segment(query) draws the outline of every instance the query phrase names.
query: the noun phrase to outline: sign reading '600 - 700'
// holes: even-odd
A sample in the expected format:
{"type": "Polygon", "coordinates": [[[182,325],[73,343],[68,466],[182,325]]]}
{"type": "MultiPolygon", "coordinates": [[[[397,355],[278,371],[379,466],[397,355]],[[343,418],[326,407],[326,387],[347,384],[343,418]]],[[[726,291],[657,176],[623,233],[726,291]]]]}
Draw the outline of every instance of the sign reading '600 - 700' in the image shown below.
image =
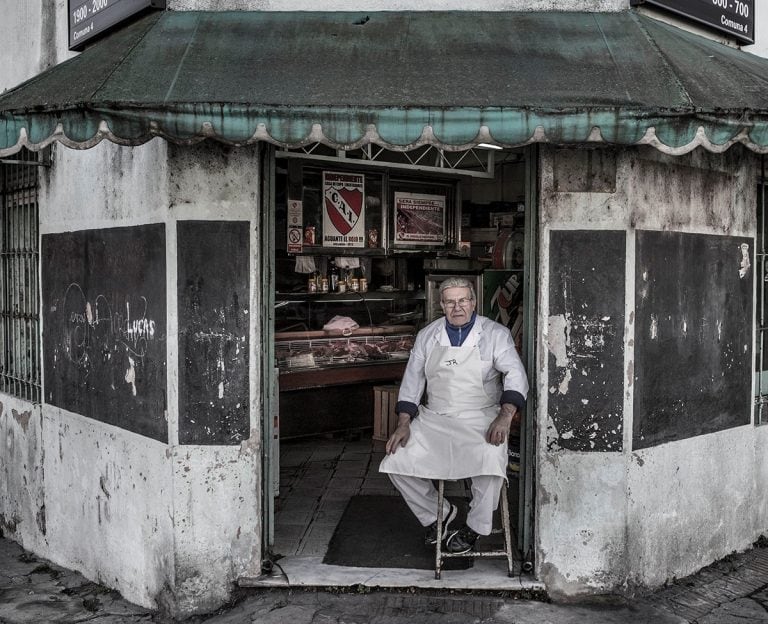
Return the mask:
{"type": "Polygon", "coordinates": [[[69,49],[74,50],[81,49],[89,40],[122,22],[134,15],[148,8],[165,8],[165,0],[68,0],[69,49]]]}
{"type": "Polygon", "coordinates": [[[754,43],[755,37],[754,30],[755,16],[754,16],[756,0],[632,0],[632,5],[639,5],[644,4],[657,6],[686,17],[707,26],[727,33],[743,43],[754,43]]]}

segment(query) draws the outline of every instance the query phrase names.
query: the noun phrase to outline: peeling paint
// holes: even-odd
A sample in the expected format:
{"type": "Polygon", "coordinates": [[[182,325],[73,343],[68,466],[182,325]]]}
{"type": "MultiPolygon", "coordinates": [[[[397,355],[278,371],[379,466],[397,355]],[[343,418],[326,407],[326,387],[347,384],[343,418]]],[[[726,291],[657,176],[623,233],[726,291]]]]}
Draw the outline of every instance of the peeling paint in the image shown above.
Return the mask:
{"type": "Polygon", "coordinates": [[[4,532],[10,533],[12,534],[16,533],[18,526],[22,521],[20,517],[14,516],[9,517],[4,514],[0,513],[0,528],[4,532]]]}
{"type": "Polygon", "coordinates": [[[45,536],[47,531],[46,516],[46,508],[44,503],[39,509],[36,515],[36,522],[38,529],[43,536],[45,536]]]}
{"type": "Polygon", "coordinates": [[[126,371],[125,376],[125,382],[131,385],[132,393],[133,397],[137,395],[136,384],[136,377],[134,363],[135,363],[133,358],[128,356],[129,367],[126,371]]]}
{"type": "Polygon", "coordinates": [[[739,274],[740,280],[747,276],[751,265],[749,255],[749,245],[745,243],[740,245],[740,249],[742,256],[741,262],[740,263],[739,274]]]}
{"type": "Polygon", "coordinates": [[[570,330],[565,315],[555,315],[548,318],[548,348],[554,357],[556,366],[564,368],[569,365],[568,352],[568,348],[570,345],[570,330]]]}
{"type": "Polygon", "coordinates": [[[550,235],[551,274],[547,341],[549,356],[550,417],[554,426],[546,432],[548,450],[619,450],[623,442],[622,430],[621,417],[624,340],[619,337],[625,334],[623,298],[625,287],[624,265],[626,234],[622,231],[553,231],[550,235]],[[599,421],[603,429],[590,426],[599,421]]]}
{"type": "Polygon", "coordinates": [[[12,414],[14,419],[21,427],[25,434],[27,432],[29,421],[31,417],[31,411],[27,411],[20,413],[13,409],[12,414]]]}

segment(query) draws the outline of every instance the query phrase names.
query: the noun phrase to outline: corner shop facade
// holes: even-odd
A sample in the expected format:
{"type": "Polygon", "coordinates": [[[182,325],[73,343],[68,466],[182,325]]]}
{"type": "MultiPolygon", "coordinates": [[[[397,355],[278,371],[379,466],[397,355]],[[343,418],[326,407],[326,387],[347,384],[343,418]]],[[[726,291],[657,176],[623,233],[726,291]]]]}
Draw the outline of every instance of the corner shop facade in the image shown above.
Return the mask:
{"type": "Polygon", "coordinates": [[[24,546],[118,589],[129,599],[151,606],[166,603],[182,614],[209,609],[225,600],[237,579],[259,577],[269,541],[268,477],[274,378],[272,346],[275,153],[320,144],[349,155],[371,144],[398,155],[433,146],[450,155],[487,143],[525,154],[526,254],[529,321],[525,348],[533,389],[526,422],[527,534],[520,539],[549,591],[568,594],[657,585],[750,544],[766,527],[768,504],[760,488],[766,473],[765,433],[753,412],[754,247],[757,230],[757,187],[766,143],[764,61],[633,13],[472,13],[476,27],[468,34],[451,13],[376,13],[362,26],[352,14],[185,13],[171,11],[147,16],[0,98],[4,138],[0,155],[11,160],[21,147],[53,147],[52,167],[41,168],[39,204],[43,243],[42,402],[1,395],[5,447],[3,529],[24,546]],[[151,396],[141,403],[129,392],[117,407],[71,393],[53,362],[57,343],[45,284],[70,286],[78,272],[109,281],[110,273],[96,271],[89,230],[114,247],[98,264],[128,267],[123,290],[136,287],[153,307],[140,319],[155,323],[154,335],[142,336],[155,366],[151,396]],[[237,339],[247,354],[238,361],[239,405],[203,427],[180,408],[185,369],[184,250],[204,249],[211,261],[230,256],[220,242],[189,246],[187,226],[227,221],[238,233],[246,278],[233,285],[250,312],[237,339]],[[433,33],[417,42],[403,35],[399,50],[390,44],[397,33],[433,33]],[[544,34],[565,38],[553,58],[544,34]],[[295,73],[289,86],[279,70],[288,67],[295,73]],[[242,43],[218,47],[225,35],[242,43]]]}

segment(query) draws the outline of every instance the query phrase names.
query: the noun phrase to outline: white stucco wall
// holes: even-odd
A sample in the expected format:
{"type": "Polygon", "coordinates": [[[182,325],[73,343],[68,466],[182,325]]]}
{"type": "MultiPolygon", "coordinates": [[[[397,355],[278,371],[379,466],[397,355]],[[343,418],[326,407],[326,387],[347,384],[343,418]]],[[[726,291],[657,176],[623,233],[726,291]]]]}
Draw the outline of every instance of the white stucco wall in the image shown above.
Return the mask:
{"type": "Polygon", "coordinates": [[[168,175],[170,194],[167,224],[173,241],[168,255],[169,271],[176,275],[175,228],[179,220],[235,220],[251,222],[250,319],[250,438],[237,446],[178,445],[178,386],[177,367],[170,364],[178,361],[178,316],[175,286],[169,290],[168,301],[169,362],[169,398],[173,463],[175,546],[176,573],[174,598],[176,611],[184,614],[214,610],[229,598],[237,578],[243,576],[256,577],[260,574],[261,556],[261,398],[258,380],[261,373],[261,338],[259,324],[262,288],[259,269],[258,218],[260,208],[258,191],[260,183],[258,149],[254,147],[235,149],[208,142],[191,147],[169,146],[168,175]]]}
{"type": "MultiPolygon", "coordinates": [[[[768,526],[763,484],[768,466],[765,428],[747,425],[632,452],[632,424],[634,348],[635,230],[646,229],[754,237],[757,157],[737,149],[720,156],[699,151],[676,159],[648,149],[617,151],[615,192],[556,192],[554,185],[554,149],[544,149],[541,156],[540,238],[540,318],[548,318],[549,234],[554,229],[605,229],[626,231],[624,434],[623,452],[579,452],[547,449],[549,387],[548,352],[564,348],[562,335],[549,335],[545,321],[539,326],[538,385],[536,534],[538,573],[553,593],[563,595],[636,586],[656,586],[673,577],[682,577],[731,552],[748,547],[768,526]]],[[[585,153],[573,150],[571,156],[558,155],[558,166],[576,165],[585,153]]]]}
{"type": "Polygon", "coordinates": [[[13,87],[73,55],[67,48],[67,0],[0,0],[0,59],[4,59],[0,66],[0,93],[13,87]]]}
{"type": "Polygon", "coordinates": [[[47,532],[43,474],[42,420],[40,407],[0,393],[0,529],[28,549],[41,553],[47,549],[46,536],[47,532]]]}
{"type": "MultiPolygon", "coordinates": [[[[168,445],[44,403],[38,407],[0,395],[0,434],[4,449],[0,463],[0,525],[6,534],[37,553],[119,591],[129,600],[146,606],[167,608],[181,615],[214,609],[228,599],[239,576],[258,576],[261,559],[260,467],[261,460],[258,376],[260,372],[258,314],[251,314],[251,437],[238,446],[178,446],[178,316],[176,302],[176,220],[255,220],[258,215],[258,150],[254,148],[235,150],[208,143],[200,147],[175,148],[158,139],[133,149],[104,142],[90,150],[76,151],[57,146],[52,154],[53,166],[42,173],[40,200],[41,234],[162,222],[166,226],[168,445]]],[[[259,309],[260,297],[257,225],[251,228],[251,309],[259,309]]]]}

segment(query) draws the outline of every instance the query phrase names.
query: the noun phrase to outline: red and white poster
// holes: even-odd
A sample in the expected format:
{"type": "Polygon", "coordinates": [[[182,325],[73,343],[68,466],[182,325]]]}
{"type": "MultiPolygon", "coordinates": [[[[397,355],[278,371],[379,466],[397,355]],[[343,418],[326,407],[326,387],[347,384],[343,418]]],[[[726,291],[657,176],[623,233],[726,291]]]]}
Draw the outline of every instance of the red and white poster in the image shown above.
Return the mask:
{"type": "Polygon", "coordinates": [[[323,171],[323,236],[322,245],[328,247],[365,247],[364,179],[364,174],[323,171]]]}
{"type": "Polygon", "coordinates": [[[445,197],[440,195],[434,195],[399,192],[394,193],[394,244],[399,245],[441,245],[445,243],[445,197]]]}

